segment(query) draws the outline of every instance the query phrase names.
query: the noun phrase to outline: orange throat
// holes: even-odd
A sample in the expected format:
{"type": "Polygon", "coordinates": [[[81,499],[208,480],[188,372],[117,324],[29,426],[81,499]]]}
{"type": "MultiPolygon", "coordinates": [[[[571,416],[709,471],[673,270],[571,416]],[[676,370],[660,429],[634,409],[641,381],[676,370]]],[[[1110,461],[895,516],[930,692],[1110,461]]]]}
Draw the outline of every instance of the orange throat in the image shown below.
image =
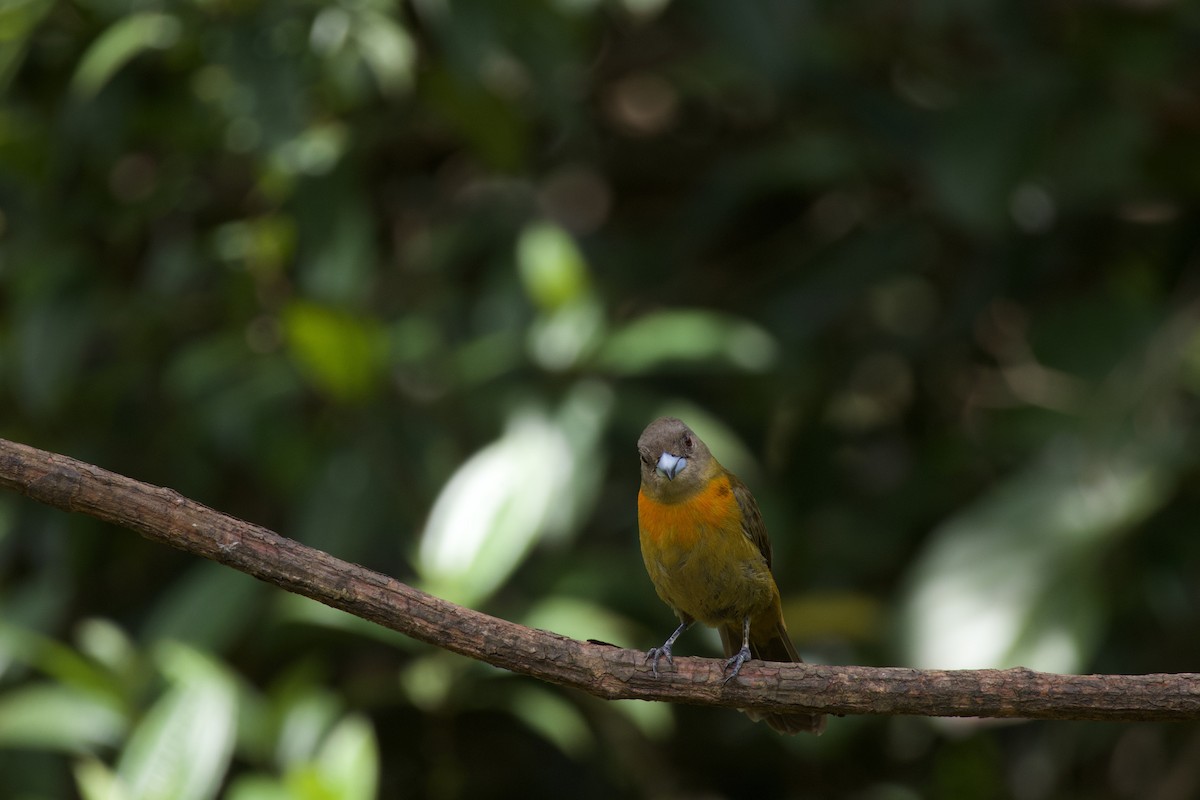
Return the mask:
{"type": "Polygon", "coordinates": [[[660,546],[675,545],[687,546],[694,542],[705,529],[736,529],[740,527],[740,511],[727,476],[722,472],[707,481],[697,492],[675,501],[665,502],[651,496],[643,485],[638,496],[638,517],[641,536],[660,546]]]}

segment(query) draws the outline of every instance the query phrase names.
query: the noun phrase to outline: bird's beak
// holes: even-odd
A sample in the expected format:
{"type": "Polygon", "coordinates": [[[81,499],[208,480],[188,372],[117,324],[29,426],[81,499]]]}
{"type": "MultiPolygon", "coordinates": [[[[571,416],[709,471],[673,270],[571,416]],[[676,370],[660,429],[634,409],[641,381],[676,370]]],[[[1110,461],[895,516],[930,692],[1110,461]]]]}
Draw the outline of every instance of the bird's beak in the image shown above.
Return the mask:
{"type": "Polygon", "coordinates": [[[658,461],[656,467],[656,472],[669,480],[673,480],[682,470],[686,468],[688,461],[685,457],[681,457],[667,452],[663,452],[658,461]]]}

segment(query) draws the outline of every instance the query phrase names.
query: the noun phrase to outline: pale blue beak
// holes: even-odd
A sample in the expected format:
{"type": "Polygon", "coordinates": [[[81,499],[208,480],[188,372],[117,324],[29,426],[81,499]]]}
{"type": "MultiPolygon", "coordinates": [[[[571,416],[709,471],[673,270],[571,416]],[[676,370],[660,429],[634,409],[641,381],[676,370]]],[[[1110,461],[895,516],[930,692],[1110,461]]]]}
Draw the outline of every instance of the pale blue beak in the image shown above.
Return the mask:
{"type": "Polygon", "coordinates": [[[663,452],[658,461],[656,467],[656,472],[669,480],[673,480],[682,470],[686,468],[688,462],[686,458],[674,455],[667,452],[663,452]]]}

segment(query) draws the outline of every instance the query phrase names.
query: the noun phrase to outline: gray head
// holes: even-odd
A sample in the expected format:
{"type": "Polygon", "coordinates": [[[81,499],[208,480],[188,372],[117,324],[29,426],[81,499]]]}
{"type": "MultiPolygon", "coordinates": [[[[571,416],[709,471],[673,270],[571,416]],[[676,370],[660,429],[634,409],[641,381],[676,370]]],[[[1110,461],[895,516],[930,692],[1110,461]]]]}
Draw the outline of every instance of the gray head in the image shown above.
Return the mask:
{"type": "Polygon", "coordinates": [[[681,420],[671,417],[662,417],[649,424],[639,438],[638,445],[643,487],[662,500],[689,494],[699,488],[709,476],[714,467],[719,467],[705,443],[681,420]]]}

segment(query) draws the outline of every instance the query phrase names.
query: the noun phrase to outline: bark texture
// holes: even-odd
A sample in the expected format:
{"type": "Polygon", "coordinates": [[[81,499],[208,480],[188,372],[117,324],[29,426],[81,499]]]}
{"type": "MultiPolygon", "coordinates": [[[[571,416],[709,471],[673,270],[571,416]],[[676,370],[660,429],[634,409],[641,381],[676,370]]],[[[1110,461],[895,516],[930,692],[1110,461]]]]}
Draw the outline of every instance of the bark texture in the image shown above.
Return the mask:
{"type": "Polygon", "coordinates": [[[644,651],[576,640],[526,627],[460,606],[192,501],[172,490],[140,482],[77,460],[0,439],[0,484],[49,506],[89,515],[134,531],[148,538],[221,563],[259,579],[431,644],[505,669],[609,699],[630,698],[774,711],[814,711],[839,715],[862,714],[1131,721],[1200,719],[1200,674],[1100,675],[1058,675],[1020,668],[1005,670],[936,670],[748,662],[735,682],[723,684],[722,659],[679,658],[656,679],[644,661],[644,651]]]}

